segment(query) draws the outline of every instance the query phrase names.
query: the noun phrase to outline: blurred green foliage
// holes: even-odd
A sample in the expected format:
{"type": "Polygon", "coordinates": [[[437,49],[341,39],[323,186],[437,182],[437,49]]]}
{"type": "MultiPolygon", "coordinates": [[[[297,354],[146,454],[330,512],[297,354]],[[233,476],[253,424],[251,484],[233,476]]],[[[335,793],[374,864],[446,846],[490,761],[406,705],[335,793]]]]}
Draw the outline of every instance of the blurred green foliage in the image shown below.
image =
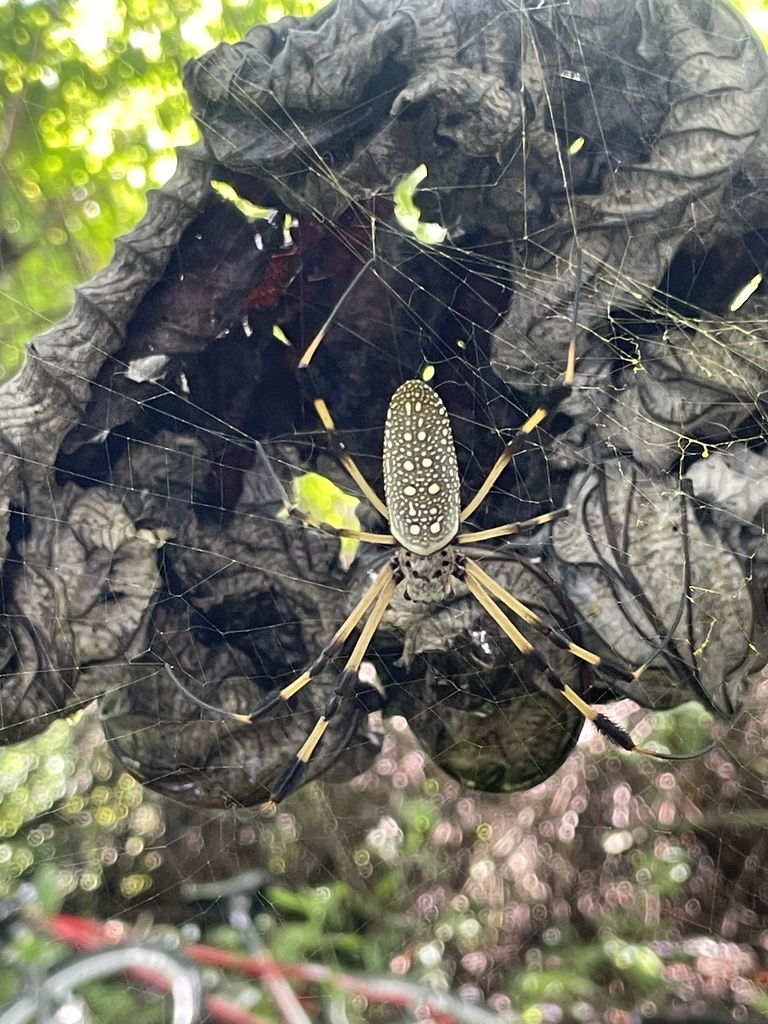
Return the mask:
{"type": "Polygon", "coordinates": [[[0,901],[13,894],[21,878],[47,867],[47,872],[34,878],[46,912],[51,912],[52,887],[59,902],[76,891],[95,912],[99,904],[98,892],[104,884],[104,871],[128,852],[132,869],[120,874],[120,899],[135,900],[151,885],[149,874],[156,859],[146,848],[162,833],[161,815],[151,804],[145,805],[142,786],[125,773],[117,773],[95,716],[80,714],[73,719],[55,722],[45,733],[0,752],[0,901]]]}
{"type": "Polygon", "coordinates": [[[308,15],[323,5],[322,0],[291,0],[290,9],[275,0],[173,0],[59,0],[55,3],[4,0],[0,5],[0,226],[0,368],[6,376],[17,368],[26,341],[58,319],[71,305],[73,287],[107,262],[117,236],[133,227],[144,213],[146,189],[164,184],[175,168],[174,147],[192,143],[199,137],[181,81],[182,64],[222,41],[235,41],[256,23],[276,20],[284,14],[308,15]]]}
{"type": "MultiPolygon", "coordinates": [[[[401,977],[475,1001],[484,995],[502,1022],[611,1020],[640,1006],[660,1008],[706,999],[760,1011],[768,1001],[751,979],[756,961],[743,937],[755,933],[746,916],[741,944],[717,938],[716,928],[736,906],[747,916],[755,895],[749,878],[727,888],[713,870],[713,853],[745,863],[759,854],[760,826],[737,839],[729,827],[720,835],[708,825],[710,807],[716,820],[753,799],[768,777],[751,775],[766,723],[753,718],[737,756],[717,752],[674,769],[646,758],[611,755],[597,736],[546,783],[527,794],[498,798],[469,794],[431,769],[399,726],[390,737],[381,763],[350,786],[306,786],[270,821],[182,809],[157,799],[118,768],[103,744],[95,715],[87,713],[7,752],[0,815],[3,831],[0,902],[31,882],[36,896],[5,952],[0,977],[0,1004],[15,993],[19,969],[42,971],[65,955],[62,945],[37,934],[34,919],[64,910],[81,915],[150,914],[159,927],[174,908],[186,939],[205,941],[218,950],[248,952],[244,934],[183,903],[170,878],[218,877],[262,863],[273,875],[253,919],[279,964],[320,963],[336,971],[401,977]]],[[[84,989],[96,1021],[163,1020],[163,1003],[136,986],[104,981],[84,989]]],[[[223,969],[208,976],[212,990],[243,1005],[257,1005],[263,1020],[282,1020],[265,999],[262,982],[223,969]]],[[[654,718],[662,732],[687,715],[699,729],[700,711],[692,705],[654,718]]],[[[398,1020],[398,1016],[375,1017],[347,994],[349,1021],[398,1020]]]]}

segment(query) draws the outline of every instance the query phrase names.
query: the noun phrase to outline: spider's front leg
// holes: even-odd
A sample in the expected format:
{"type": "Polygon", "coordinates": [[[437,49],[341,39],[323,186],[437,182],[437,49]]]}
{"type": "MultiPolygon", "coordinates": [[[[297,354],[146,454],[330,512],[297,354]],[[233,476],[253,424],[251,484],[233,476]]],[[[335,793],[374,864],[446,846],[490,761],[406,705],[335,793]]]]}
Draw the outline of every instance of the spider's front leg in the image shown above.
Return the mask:
{"type": "MultiPolygon", "coordinates": [[[[255,448],[274,484],[275,488],[281,499],[284,512],[305,525],[339,539],[348,538],[379,545],[391,546],[397,543],[394,537],[389,534],[370,533],[358,530],[332,526],[301,509],[289,496],[282,482],[277,475],[261,443],[256,440],[255,448]]],[[[365,495],[378,511],[387,519],[387,508],[367,482],[351,457],[346,453],[341,442],[337,442],[342,463],[354,480],[364,486],[365,495]]],[[[324,404],[319,399],[316,403],[323,424],[329,433],[336,428],[324,404]]]]}

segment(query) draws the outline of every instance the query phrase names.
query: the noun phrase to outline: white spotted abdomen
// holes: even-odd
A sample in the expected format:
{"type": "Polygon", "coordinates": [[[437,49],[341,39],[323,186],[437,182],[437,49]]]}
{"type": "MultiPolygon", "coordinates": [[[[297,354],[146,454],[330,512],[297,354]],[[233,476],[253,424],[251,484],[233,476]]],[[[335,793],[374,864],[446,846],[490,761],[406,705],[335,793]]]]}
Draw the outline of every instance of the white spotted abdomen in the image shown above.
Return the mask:
{"type": "Polygon", "coordinates": [[[453,435],[445,406],[434,390],[421,380],[408,380],[397,389],[390,402],[385,425],[383,455],[384,488],[391,533],[405,549],[414,553],[428,555],[448,545],[459,530],[460,498],[459,475],[453,435]]]}

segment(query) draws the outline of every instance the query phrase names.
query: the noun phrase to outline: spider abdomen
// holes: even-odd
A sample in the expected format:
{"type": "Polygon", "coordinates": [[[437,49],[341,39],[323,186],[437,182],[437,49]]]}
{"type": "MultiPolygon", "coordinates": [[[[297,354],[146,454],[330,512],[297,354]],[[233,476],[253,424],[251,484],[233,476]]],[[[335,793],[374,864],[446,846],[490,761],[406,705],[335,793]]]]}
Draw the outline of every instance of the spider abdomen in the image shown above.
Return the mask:
{"type": "Polygon", "coordinates": [[[451,542],[458,532],[460,521],[460,492],[458,467],[453,436],[447,412],[442,401],[433,389],[420,380],[408,380],[396,390],[390,402],[384,432],[383,463],[384,489],[389,515],[391,533],[406,550],[422,555],[428,555],[438,551],[451,542]]]}

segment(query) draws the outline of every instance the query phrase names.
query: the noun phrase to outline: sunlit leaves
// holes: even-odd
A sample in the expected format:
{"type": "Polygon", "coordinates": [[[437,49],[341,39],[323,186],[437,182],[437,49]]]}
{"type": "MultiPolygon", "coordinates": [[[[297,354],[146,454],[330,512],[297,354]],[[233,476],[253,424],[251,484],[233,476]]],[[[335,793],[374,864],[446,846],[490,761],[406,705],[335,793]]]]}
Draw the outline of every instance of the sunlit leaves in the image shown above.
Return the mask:
{"type": "Polygon", "coordinates": [[[180,78],[184,63],[223,40],[239,40],[253,24],[281,17],[283,13],[310,14],[323,3],[302,3],[288,11],[278,4],[189,0],[167,3],[142,0],[63,0],[55,5],[11,0],[0,5],[0,149],[3,153],[0,195],[0,324],[0,379],[17,365],[25,342],[65,312],[71,301],[73,284],[89,277],[110,258],[115,237],[133,227],[145,210],[145,189],[161,185],[175,170],[174,148],[194,142],[198,134],[180,78]]]}
{"type": "Polygon", "coordinates": [[[401,226],[425,244],[432,245],[442,243],[447,236],[447,231],[442,225],[421,220],[421,212],[415,198],[415,194],[419,185],[427,176],[428,172],[425,165],[421,164],[405,177],[395,190],[395,215],[401,226]]]}
{"type": "Polygon", "coordinates": [[[743,13],[753,26],[764,42],[768,41],[768,3],[764,0],[732,0],[735,7],[743,13]]]}
{"type": "MultiPolygon", "coordinates": [[[[299,507],[322,521],[336,528],[359,529],[359,523],[354,513],[358,499],[352,498],[326,478],[316,473],[307,473],[296,479],[294,486],[299,507]]],[[[349,565],[354,557],[359,542],[349,538],[343,538],[340,543],[340,558],[343,565],[349,565]]]]}

